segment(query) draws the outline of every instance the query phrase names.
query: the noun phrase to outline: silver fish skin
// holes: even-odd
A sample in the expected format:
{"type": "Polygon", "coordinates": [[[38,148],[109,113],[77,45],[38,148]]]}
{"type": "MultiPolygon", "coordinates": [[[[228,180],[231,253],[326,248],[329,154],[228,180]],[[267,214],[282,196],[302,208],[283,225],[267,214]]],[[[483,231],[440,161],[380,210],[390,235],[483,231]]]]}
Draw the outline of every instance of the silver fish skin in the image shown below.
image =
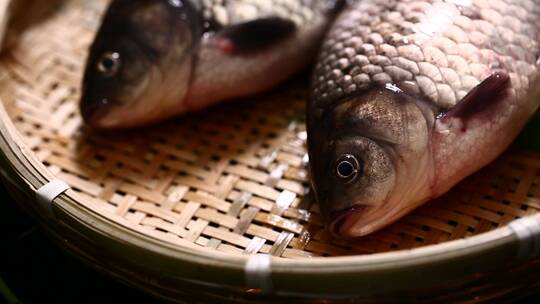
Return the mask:
{"type": "Polygon", "coordinates": [[[352,2],[340,15],[330,30],[322,48],[314,74],[310,101],[308,107],[308,144],[313,188],[319,205],[332,233],[344,239],[366,235],[388,225],[426,202],[443,194],[464,178],[492,161],[506,149],[539,106],[538,59],[540,52],[540,1],[528,0],[365,0],[352,2]]]}
{"type": "Polygon", "coordinates": [[[307,65],[314,57],[329,23],[339,8],[339,1],[323,0],[228,0],[113,0],[104,17],[101,26],[91,47],[83,81],[80,106],[83,119],[91,128],[106,129],[137,127],[160,121],[183,113],[200,110],[218,102],[261,92],[276,85],[307,65]]]}

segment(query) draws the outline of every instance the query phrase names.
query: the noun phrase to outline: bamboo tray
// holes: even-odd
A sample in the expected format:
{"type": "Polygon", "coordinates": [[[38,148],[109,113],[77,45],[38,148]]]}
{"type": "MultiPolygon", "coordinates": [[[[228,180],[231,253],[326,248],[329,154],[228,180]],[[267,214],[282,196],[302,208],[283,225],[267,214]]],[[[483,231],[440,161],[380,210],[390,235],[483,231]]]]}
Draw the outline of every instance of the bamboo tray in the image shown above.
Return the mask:
{"type": "Polygon", "coordinates": [[[465,180],[447,195],[422,207],[388,228],[354,242],[335,241],[326,234],[309,191],[305,145],[304,106],[307,96],[307,82],[301,77],[268,94],[216,107],[206,112],[182,117],[147,129],[101,134],[83,128],[77,109],[79,89],[87,48],[92,39],[104,5],[101,1],[73,1],[51,6],[46,16],[8,29],[12,33],[18,33],[0,58],[0,159],[2,179],[21,205],[30,213],[68,250],[99,269],[127,283],[174,302],[265,302],[287,299],[299,303],[317,299],[321,302],[389,302],[406,299],[429,302],[463,301],[480,302],[523,294],[539,283],[540,275],[538,260],[517,255],[526,246],[540,246],[531,239],[520,241],[509,223],[524,216],[540,221],[540,155],[512,149],[487,168],[465,180]],[[72,187],[53,201],[51,211],[36,203],[35,191],[54,179],[60,179],[72,187]],[[254,277],[246,273],[246,264],[255,253],[273,256],[269,268],[254,277]]]}

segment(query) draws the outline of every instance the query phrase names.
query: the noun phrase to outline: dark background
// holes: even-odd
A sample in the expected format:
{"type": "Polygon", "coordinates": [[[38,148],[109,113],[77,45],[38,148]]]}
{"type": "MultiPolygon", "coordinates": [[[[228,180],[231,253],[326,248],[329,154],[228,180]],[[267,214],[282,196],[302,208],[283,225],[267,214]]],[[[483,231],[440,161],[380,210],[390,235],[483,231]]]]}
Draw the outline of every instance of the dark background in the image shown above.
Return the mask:
{"type": "MultiPolygon", "coordinates": [[[[23,213],[6,192],[0,184],[0,231],[2,238],[0,249],[0,302],[15,303],[115,303],[160,303],[157,300],[121,284],[102,274],[95,271],[61,250],[44,233],[33,220],[23,213]]],[[[524,148],[540,152],[540,115],[537,115],[518,141],[518,145],[524,148]]],[[[518,303],[540,303],[540,293],[525,300],[521,299],[518,303]]]]}
{"type": "Polygon", "coordinates": [[[0,303],[33,303],[159,303],[159,301],[121,284],[83,264],[78,260],[60,249],[36,224],[32,219],[22,212],[5,191],[4,187],[0,183],[0,229],[2,236],[2,242],[0,248],[0,303]]]}

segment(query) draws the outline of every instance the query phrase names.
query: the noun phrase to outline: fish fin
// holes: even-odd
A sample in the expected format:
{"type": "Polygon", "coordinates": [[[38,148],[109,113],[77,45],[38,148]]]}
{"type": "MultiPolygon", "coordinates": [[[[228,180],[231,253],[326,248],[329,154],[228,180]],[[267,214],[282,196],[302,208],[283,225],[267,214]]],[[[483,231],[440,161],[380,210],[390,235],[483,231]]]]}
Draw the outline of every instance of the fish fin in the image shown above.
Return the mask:
{"type": "Polygon", "coordinates": [[[469,92],[461,101],[448,111],[442,115],[441,120],[443,121],[458,118],[464,122],[468,119],[492,108],[507,95],[510,84],[510,78],[507,72],[499,71],[492,74],[469,92]]]}
{"type": "Polygon", "coordinates": [[[290,37],[297,29],[296,24],[290,20],[278,17],[267,17],[231,26],[224,29],[217,35],[214,41],[214,45],[223,52],[229,55],[247,55],[263,51],[290,37]]]}
{"type": "Polygon", "coordinates": [[[431,152],[434,164],[434,175],[433,192],[438,196],[446,192],[457,182],[488,164],[501,154],[513,141],[519,133],[526,121],[527,111],[523,107],[530,102],[528,97],[519,98],[511,92],[511,80],[507,72],[496,72],[483,81],[473,89],[455,106],[446,113],[437,117],[434,127],[431,132],[431,152]]]}

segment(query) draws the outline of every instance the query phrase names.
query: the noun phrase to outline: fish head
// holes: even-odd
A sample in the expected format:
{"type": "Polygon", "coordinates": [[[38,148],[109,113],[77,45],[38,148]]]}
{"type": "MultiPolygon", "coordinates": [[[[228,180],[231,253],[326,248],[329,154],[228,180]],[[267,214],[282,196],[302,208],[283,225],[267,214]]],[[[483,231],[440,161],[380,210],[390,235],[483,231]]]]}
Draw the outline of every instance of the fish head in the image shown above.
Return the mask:
{"type": "Polygon", "coordinates": [[[193,62],[192,54],[203,31],[203,21],[189,0],[147,0],[143,1],[123,0],[114,0],[103,19],[102,24],[90,49],[83,80],[80,108],[83,119],[91,127],[103,129],[133,127],[147,124],[167,116],[173,116],[175,106],[188,92],[193,62]]]}
{"type": "Polygon", "coordinates": [[[423,191],[431,173],[429,143],[429,110],[423,109],[414,99],[393,86],[387,86],[367,90],[360,94],[346,98],[325,108],[311,108],[308,112],[308,145],[312,185],[323,216],[327,221],[331,233],[344,238],[358,237],[372,232],[392,222],[425,200],[426,195],[423,191]]]}

